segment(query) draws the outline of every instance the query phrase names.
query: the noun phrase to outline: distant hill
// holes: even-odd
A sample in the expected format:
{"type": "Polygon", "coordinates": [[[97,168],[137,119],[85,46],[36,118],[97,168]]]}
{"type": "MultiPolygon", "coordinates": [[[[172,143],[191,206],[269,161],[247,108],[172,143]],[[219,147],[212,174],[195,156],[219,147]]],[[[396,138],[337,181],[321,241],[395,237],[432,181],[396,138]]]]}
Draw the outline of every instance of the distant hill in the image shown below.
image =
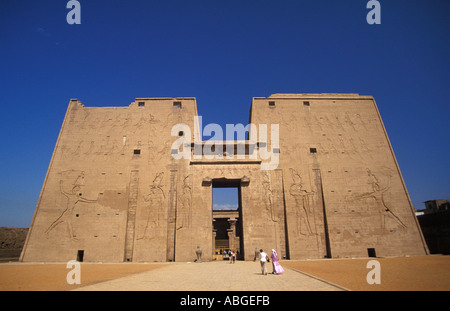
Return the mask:
{"type": "Polygon", "coordinates": [[[2,227],[0,227],[0,249],[22,249],[29,229],[27,228],[2,227]]]}
{"type": "Polygon", "coordinates": [[[17,261],[19,258],[22,249],[24,245],[25,241],[29,228],[0,227],[0,262],[9,261],[17,261]]]}

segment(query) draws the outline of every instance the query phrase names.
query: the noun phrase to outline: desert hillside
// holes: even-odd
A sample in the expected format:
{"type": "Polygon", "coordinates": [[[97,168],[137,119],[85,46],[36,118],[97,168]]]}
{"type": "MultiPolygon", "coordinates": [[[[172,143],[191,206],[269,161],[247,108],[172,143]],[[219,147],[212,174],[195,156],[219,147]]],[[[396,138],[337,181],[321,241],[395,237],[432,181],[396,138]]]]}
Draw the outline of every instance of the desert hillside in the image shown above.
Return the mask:
{"type": "Polygon", "coordinates": [[[5,261],[14,261],[18,260],[26,238],[28,232],[28,228],[1,227],[0,228],[0,262],[5,261]]]}

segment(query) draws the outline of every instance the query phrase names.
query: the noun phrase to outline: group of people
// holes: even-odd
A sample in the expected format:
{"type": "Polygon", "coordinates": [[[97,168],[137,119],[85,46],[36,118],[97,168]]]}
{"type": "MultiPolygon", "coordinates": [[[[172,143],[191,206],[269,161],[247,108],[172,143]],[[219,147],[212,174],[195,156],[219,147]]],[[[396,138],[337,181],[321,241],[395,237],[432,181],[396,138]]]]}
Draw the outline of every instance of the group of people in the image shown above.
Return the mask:
{"type": "Polygon", "coordinates": [[[273,270],[272,274],[280,274],[284,272],[284,270],[279,263],[278,255],[276,251],[272,248],[272,253],[270,257],[263,251],[263,249],[260,249],[260,257],[261,271],[263,275],[267,275],[267,267],[265,263],[270,262],[270,258],[272,259],[272,264],[273,270]]]}
{"type": "MultiPolygon", "coordinates": [[[[280,264],[279,265],[279,260],[278,255],[275,249],[272,249],[272,253],[270,257],[262,250],[264,249],[260,249],[259,254],[261,267],[261,271],[263,275],[267,275],[267,262],[273,261],[272,262],[272,267],[273,269],[272,274],[280,274],[284,272],[284,270],[280,264]]],[[[224,254],[228,254],[230,264],[235,263],[236,259],[236,253],[231,250],[227,250],[229,251],[224,251],[224,254]]],[[[257,257],[256,251],[257,253],[257,249],[255,249],[255,262],[257,257]]]]}
{"type": "Polygon", "coordinates": [[[236,259],[236,253],[231,251],[230,249],[228,252],[229,260],[230,264],[233,263],[235,263],[236,259]]]}

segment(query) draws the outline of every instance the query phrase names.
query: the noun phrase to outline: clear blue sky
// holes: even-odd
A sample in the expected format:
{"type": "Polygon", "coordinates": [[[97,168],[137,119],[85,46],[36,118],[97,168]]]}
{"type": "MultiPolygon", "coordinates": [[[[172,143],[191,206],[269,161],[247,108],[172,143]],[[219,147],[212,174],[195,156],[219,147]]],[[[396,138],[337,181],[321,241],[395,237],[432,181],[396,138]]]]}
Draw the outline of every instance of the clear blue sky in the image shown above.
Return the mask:
{"type": "Polygon", "coordinates": [[[417,209],[423,208],[423,200],[450,198],[449,167],[450,29],[450,1],[381,0],[381,25],[367,25],[366,0],[311,0],[169,1],[81,0],[81,25],[67,25],[66,0],[1,0],[0,5],[0,139],[0,226],[29,226],[65,112],[70,98],[78,98],[87,106],[125,106],[138,97],[196,97],[199,111],[204,123],[248,123],[251,98],[276,93],[358,93],[375,97],[413,203],[417,209]]]}

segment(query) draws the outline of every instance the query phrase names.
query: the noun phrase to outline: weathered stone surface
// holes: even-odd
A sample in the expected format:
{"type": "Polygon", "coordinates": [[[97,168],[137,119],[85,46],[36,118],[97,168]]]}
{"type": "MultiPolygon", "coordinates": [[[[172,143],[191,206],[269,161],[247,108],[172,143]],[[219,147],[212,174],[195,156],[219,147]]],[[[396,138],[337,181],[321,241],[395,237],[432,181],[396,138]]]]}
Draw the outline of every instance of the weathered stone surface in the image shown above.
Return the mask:
{"type": "Polygon", "coordinates": [[[25,261],[67,261],[76,258],[79,250],[84,252],[83,261],[121,262],[126,261],[194,261],[198,245],[202,250],[202,261],[213,259],[214,241],[212,203],[212,188],[216,185],[238,186],[240,195],[239,223],[243,226],[239,249],[246,260],[254,260],[254,248],[276,249],[280,257],[295,259],[308,258],[368,256],[368,249],[375,249],[377,256],[422,255],[428,252],[395,157],[373,97],[354,94],[274,94],[267,98],[252,98],[250,121],[254,125],[267,124],[267,140],[253,132],[249,134],[250,140],[241,142],[249,149],[243,159],[228,153],[219,158],[195,157],[195,146],[203,145],[193,139],[199,128],[194,125],[197,110],[195,98],[150,98],[138,99],[126,107],[85,107],[79,100],[71,100],[53,154],[21,258],[25,261]],[[192,154],[190,159],[174,159],[173,142],[189,132],[170,134],[173,126],[181,123],[188,125],[191,130],[189,142],[183,146],[192,154]],[[260,169],[268,162],[260,153],[265,147],[279,155],[279,165],[269,170],[260,169]],[[271,146],[271,130],[279,127],[279,146],[271,146]],[[251,150],[256,150],[256,157],[250,156],[251,150]]]}

